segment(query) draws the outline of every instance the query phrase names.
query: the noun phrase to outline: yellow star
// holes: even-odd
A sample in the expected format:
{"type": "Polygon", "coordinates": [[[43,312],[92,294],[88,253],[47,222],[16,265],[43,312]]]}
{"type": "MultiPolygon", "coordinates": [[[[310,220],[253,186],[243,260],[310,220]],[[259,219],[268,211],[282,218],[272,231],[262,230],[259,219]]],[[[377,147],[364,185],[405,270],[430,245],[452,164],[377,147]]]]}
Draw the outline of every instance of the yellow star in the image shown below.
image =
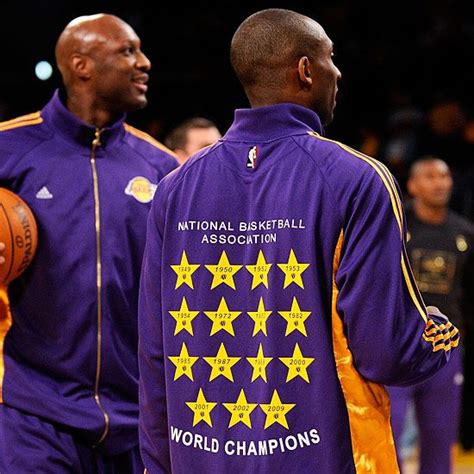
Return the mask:
{"type": "Polygon", "coordinates": [[[258,308],[256,312],[248,312],[248,314],[254,321],[254,327],[252,336],[255,336],[261,330],[266,337],[267,335],[267,329],[266,324],[269,317],[272,313],[272,311],[266,311],[264,306],[263,297],[260,297],[258,308]]]}
{"type": "Polygon", "coordinates": [[[221,343],[217,355],[214,357],[204,357],[204,360],[213,368],[210,375],[209,382],[220,376],[224,376],[229,380],[233,382],[232,367],[242,358],[238,357],[229,357],[227,353],[226,349],[223,343],[221,343]]]}
{"type": "Polygon", "coordinates": [[[206,400],[202,390],[200,387],[197,400],[193,402],[186,402],[186,405],[194,412],[193,423],[193,427],[197,425],[199,422],[203,421],[212,427],[212,421],[210,416],[210,412],[214,409],[217,404],[216,402],[209,402],[206,400]]]}
{"type": "Polygon", "coordinates": [[[243,389],[241,389],[237,401],[234,403],[223,403],[223,405],[231,414],[231,418],[229,423],[228,428],[230,428],[238,423],[244,423],[247,427],[252,428],[250,416],[253,411],[258,405],[255,403],[248,403],[243,389]]]}
{"type": "Polygon", "coordinates": [[[186,284],[192,289],[194,290],[192,278],[192,274],[201,266],[196,264],[189,264],[185,251],[183,250],[180,265],[170,265],[173,270],[177,275],[177,279],[175,289],[179,288],[182,284],[186,284]]]}
{"type": "Polygon", "coordinates": [[[274,423],[278,423],[287,429],[289,428],[286,418],[286,414],[293,409],[297,405],[293,404],[283,404],[280,399],[276,388],[273,393],[272,398],[270,404],[260,404],[261,409],[263,410],[266,415],[264,429],[266,429],[274,423]]]}
{"type": "Polygon", "coordinates": [[[206,268],[213,274],[213,278],[211,286],[211,290],[223,283],[229,286],[235,290],[236,289],[234,280],[234,276],[242,267],[242,265],[230,265],[227,255],[225,251],[223,251],[220,257],[219,261],[217,265],[205,265],[206,268]]]}
{"type": "Polygon", "coordinates": [[[176,320],[176,325],[174,335],[177,335],[180,331],[185,330],[192,335],[194,335],[193,332],[192,322],[199,313],[199,311],[190,311],[187,304],[185,297],[183,297],[180,309],[177,311],[169,311],[170,315],[176,320]]]}
{"type": "Polygon", "coordinates": [[[270,363],[273,358],[264,356],[262,344],[260,343],[257,355],[256,357],[247,357],[248,362],[253,366],[253,372],[251,382],[255,380],[260,376],[267,384],[266,369],[267,365],[270,363]]]}
{"type": "Polygon", "coordinates": [[[283,264],[277,264],[280,269],[284,272],[285,276],[284,284],[283,288],[287,288],[290,284],[294,283],[304,289],[302,278],[302,273],[309,267],[309,263],[299,263],[296,258],[294,251],[291,248],[289,257],[288,262],[283,264]]]}
{"type": "Polygon", "coordinates": [[[236,311],[230,311],[228,307],[224,297],[222,297],[218,307],[217,311],[204,312],[207,317],[213,322],[210,334],[211,336],[222,330],[226,331],[233,336],[235,335],[232,323],[241,313],[236,311]]]}
{"type": "Polygon", "coordinates": [[[272,264],[267,264],[262,250],[260,250],[258,256],[257,260],[256,265],[246,265],[246,269],[253,275],[252,285],[251,290],[255,289],[258,285],[263,284],[268,290],[268,274],[272,264]]]}
{"type": "Polygon", "coordinates": [[[305,324],[306,319],[310,316],[311,312],[309,311],[302,311],[300,308],[296,297],[293,297],[292,305],[290,311],[281,311],[277,312],[287,321],[287,326],[285,336],[289,335],[291,333],[296,330],[300,331],[304,336],[308,336],[307,335],[305,324]]]}
{"type": "Polygon", "coordinates": [[[183,341],[180,353],[178,356],[168,356],[169,359],[176,367],[174,378],[173,380],[175,381],[183,375],[186,375],[191,381],[195,381],[193,379],[192,367],[196,362],[200,358],[198,357],[190,356],[187,347],[183,341]]]}
{"type": "Polygon", "coordinates": [[[310,382],[307,370],[309,366],[314,360],[314,358],[303,357],[298,343],[296,343],[293,353],[292,357],[282,357],[278,358],[289,368],[286,381],[287,382],[298,376],[299,376],[309,383],[310,382]]]}

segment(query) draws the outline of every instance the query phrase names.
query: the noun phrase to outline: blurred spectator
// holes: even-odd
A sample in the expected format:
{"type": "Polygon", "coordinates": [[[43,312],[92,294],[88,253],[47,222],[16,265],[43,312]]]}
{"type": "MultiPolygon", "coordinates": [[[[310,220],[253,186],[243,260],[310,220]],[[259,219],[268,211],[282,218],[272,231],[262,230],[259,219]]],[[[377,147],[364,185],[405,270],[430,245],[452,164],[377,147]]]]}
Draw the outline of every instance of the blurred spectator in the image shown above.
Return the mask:
{"type": "MultiPolygon", "coordinates": [[[[474,225],[448,208],[453,182],[448,164],[436,157],[427,156],[414,162],[411,168],[407,185],[409,193],[413,198],[412,206],[407,207],[407,246],[415,277],[426,304],[436,306],[460,328],[473,316],[474,273],[469,265],[472,261],[474,240],[474,225]]],[[[420,458],[420,472],[434,474],[448,474],[452,467],[452,449],[458,438],[458,428],[460,415],[461,387],[463,382],[462,351],[453,353],[449,364],[429,380],[411,387],[389,387],[392,413],[392,426],[399,459],[405,417],[410,401],[414,402],[419,434],[420,458]]]]}
{"type": "Polygon", "coordinates": [[[221,138],[221,134],[216,124],[210,120],[200,117],[194,117],[184,121],[171,131],[165,139],[165,144],[176,153],[179,163],[182,164],[196,152],[202,148],[213,144],[221,138]]]}

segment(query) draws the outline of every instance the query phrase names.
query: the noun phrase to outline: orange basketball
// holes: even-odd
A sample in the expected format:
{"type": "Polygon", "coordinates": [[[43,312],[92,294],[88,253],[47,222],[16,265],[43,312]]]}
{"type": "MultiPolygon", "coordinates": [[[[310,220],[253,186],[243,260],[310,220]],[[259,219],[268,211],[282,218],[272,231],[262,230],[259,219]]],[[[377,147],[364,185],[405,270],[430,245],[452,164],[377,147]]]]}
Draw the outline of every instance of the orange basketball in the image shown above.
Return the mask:
{"type": "Polygon", "coordinates": [[[0,188],[0,242],[5,243],[5,249],[0,253],[5,259],[4,264],[0,264],[0,285],[7,285],[24,271],[32,261],[37,247],[37,228],[35,219],[30,209],[27,205],[19,196],[4,188],[0,188]]]}

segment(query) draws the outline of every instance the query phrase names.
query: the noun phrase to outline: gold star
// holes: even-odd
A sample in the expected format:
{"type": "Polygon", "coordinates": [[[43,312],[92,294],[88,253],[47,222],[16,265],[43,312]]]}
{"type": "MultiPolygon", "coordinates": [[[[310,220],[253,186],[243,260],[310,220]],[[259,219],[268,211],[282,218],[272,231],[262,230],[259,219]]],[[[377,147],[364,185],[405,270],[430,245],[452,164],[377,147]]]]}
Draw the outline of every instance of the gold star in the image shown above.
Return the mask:
{"type": "Polygon", "coordinates": [[[233,381],[232,367],[242,358],[238,357],[229,357],[227,353],[226,349],[223,343],[221,343],[217,355],[214,357],[204,357],[204,360],[213,368],[210,375],[209,382],[220,376],[225,376],[228,380],[233,381]]]}
{"type": "Polygon", "coordinates": [[[231,418],[229,423],[228,428],[230,428],[238,423],[244,423],[247,427],[252,428],[250,416],[253,411],[258,405],[255,403],[248,403],[243,389],[241,389],[237,401],[234,403],[223,403],[223,405],[231,414],[231,418]]]}
{"type": "Polygon", "coordinates": [[[258,256],[257,260],[256,265],[246,265],[246,269],[253,275],[252,285],[251,290],[255,289],[258,285],[263,284],[268,290],[268,274],[272,264],[267,264],[262,250],[260,250],[258,256]]]}
{"type": "Polygon", "coordinates": [[[272,311],[266,311],[264,306],[263,297],[260,297],[258,308],[256,312],[248,312],[248,314],[254,321],[254,327],[252,336],[255,336],[261,330],[266,337],[267,335],[267,329],[266,324],[269,317],[272,313],[272,311]]]}
{"type": "Polygon", "coordinates": [[[300,332],[305,336],[307,336],[305,325],[306,319],[310,316],[311,312],[309,311],[302,311],[300,308],[296,297],[293,297],[292,305],[290,311],[279,311],[278,313],[288,322],[286,330],[285,335],[286,336],[296,330],[300,332]]]}
{"type": "Polygon", "coordinates": [[[209,402],[206,400],[201,387],[200,387],[196,402],[186,402],[186,405],[194,412],[193,423],[193,427],[197,425],[199,422],[203,421],[212,427],[212,421],[210,416],[210,412],[214,409],[217,404],[216,402],[209,402]]]}
{"type": "Polygon", "coordinates": [[[198,357],[190,356],[187,347],[183,341],[180,353],[178,356],[168,356],[169,359],[176,367],[174,378],[173,380],[175,381],[183,375],[186,375],[191,381],[195,381],[193,379],[192,367],[196,362],[200,358],[198,357]]]}
{"type": "Polygon", "coordinates": [[[296,258],[294,251],[291,248],[289,257],[288,262],[283,264],[277,264],[280,269],[284,272],[285,276],[284,284],[283,288],[287,288],[290,284],[294,283],[304,289],[302,278],[302,273],[309,267],[309,263],[299,263],[296,258]]]}
{"type": "Polygon", "coordinates": [[[260,343],[257,355],[256,357],[247,357],[248,362],[253,366],[253,372],[251,382],[255,380],[260,376],[267,384],[266,369],[267,365],[270,363],[273,358],[271,357],[265,357],[263,351],[262,343],[260,343]]]}
{"type": "Polygon", "coordinates": [[[229,286],[235,290],[236,289],[234,280],[234,276],[242,267],[242,265],[230,265],[227,255],[225,251],[223,251],[220,257],[219,261],[217,265],[204,265],[213,275],[213,279],[211,285],[211,290],[223,283],[229,286]]]}
{"type": "Polygon", "coordinates": [[[293,409],[297,405],[293,404],[283,404],[280,399],[276,388],[273,393],[272,398],[270,404],[260,404],[261,409],[263,410],[266,415],[264,429],[266,429],[274,423],[278,423],[287,429],[289,428],[286,418],[286,414],[293,409]]]}
{"type": "Polygon", "coordinates": [[[296,343],[293,353],[292,357],[282,357],[278,358],[289,368],[288,372],[286,382],[288,382],[299,375],[304,380],[309,383],[310,382],[307,370],[309,366],[314,360],[314,358],[309,358],[303,357],[298,343],[296,343]]]}
{"type": "Polygon", "coordinates": [[[192,322],[199,313],[199,311],[190,311],[188,307],[187,302],[185,297],[183,297],[180,309],[177,311],[169,311],[170,315],[176,320],[176,325],[174,335],[177,335],[180,331],[185,330],[192,335],[194,335],[193,332],[192,322]]]}
{"type": "Polygon", "coordinates": [[[222,330],[226,331],[233,336],[235,335],[232,323],[241,313],[236,311],[230,311],[228,307],[224,297],[222,297],[217,310],[218,311],[204,312],[207,317],[213,322],[210,334],[211,336],[222,330]]]}
{"type": "Polygon", "coordinates": [[[177,279],[175,289],[179,288],[182,284],[186,284],[192,289],[194,290],[192,278],[192,274],[201,266],[196,264],[189,264],[185,251],[183,250],[180,265],[170,265],[173,270],[177,275],[177,279]]]}

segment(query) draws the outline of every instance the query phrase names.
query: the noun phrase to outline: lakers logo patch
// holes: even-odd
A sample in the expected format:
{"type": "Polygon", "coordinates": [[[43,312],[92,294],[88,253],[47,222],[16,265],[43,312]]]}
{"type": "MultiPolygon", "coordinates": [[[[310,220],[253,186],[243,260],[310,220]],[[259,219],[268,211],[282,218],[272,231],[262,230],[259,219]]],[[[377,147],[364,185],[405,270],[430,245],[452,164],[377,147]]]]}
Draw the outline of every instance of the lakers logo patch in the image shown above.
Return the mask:
{"type": "Polygon", "coordinates": [[[131,179],[128,183],[124,191],[126,195],[132,196],[138,201],[142,203],[147,203],[151,202],[156,191],[157,185],[152,183],[145,177],[138,176],[131,179]]]}

